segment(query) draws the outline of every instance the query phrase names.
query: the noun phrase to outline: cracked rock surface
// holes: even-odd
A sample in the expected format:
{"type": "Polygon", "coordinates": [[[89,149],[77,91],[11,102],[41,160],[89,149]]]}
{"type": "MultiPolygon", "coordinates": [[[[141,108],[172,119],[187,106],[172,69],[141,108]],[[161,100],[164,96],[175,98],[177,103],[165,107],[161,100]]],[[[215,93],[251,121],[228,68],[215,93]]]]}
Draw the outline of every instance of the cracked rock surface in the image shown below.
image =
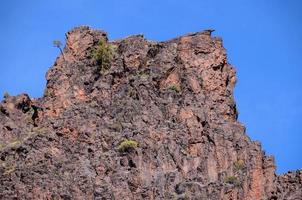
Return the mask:
{"type": "Polygon", "coordinates": [[[259,142],[251,141],[245,132],[245,127],[237,121],[237,112],[233,94],[236,78],[236,71],[227,61],[226,53],[220,38],[211,36],[209,31],[194,33],[163,42],[148,41],[141,34],[114,41],[109,41],[105,32],[85,27],[77,27],[66,34],[67,42],[62,54],[57,59],[46,75],[47,84],[43,98],[32,99],[27,95],[7,96],[0,105],[0,199],[64,199],[93,200],[114,199],[119,200],[154,199],[261,200],[297,200],[302,199],[302,172],[298,170],[278,177],[275,173],[274,157],[265,155],[259,142]],[[114,46],[114,54],[109,67],[105,73],[100,73],[98,65],[92,55],[100,40],[108,41],[108,46],[114,46]],[[135,141],[138,145],[119,148],[123,141],[135,141]]]}

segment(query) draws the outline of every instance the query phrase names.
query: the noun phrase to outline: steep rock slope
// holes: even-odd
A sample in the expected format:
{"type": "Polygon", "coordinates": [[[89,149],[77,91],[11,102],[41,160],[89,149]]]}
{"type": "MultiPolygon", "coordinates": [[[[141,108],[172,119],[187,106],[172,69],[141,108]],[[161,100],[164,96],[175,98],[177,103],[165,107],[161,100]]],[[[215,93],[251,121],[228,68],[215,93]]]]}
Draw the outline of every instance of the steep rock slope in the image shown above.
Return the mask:
{"type": "Polygon", "coordinates": [[[0,106],[0,199],[7,199],[223,199],[227,200],[234,199],[258,200],[271,199],[301,199],[302,180],[300,170],[277,178],[273,158],[265,155],[259,142],[251,141],[245,132],[244,126],[237,121],[237,113],[233,95],[233,89],[236,81],[235,70],[227,61],[226,53],[220,38],[211,36],[211,31],[190,34],[165,42],[155,42],[146,40],[141,34],[106,43],[112,53],[111,65],[103,71],[93,55],[98,47],[98,41],[108,41],[106,33],[86,27],[78,27],[67,33],[67,41],[64,50],[46,76],[47,84],[44,96],[38,99],[30,99],[25,93],[15,97],[7,96],[0,106]]]}

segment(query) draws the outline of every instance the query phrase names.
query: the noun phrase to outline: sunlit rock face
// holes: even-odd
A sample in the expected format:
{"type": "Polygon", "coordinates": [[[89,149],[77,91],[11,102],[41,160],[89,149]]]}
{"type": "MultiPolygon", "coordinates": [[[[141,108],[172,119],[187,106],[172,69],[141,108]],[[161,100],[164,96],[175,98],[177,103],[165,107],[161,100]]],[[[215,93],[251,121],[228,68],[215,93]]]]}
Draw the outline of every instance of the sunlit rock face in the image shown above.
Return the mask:
{"type": "Polygon", "coordinates": [[[0,199],[127,199],[187,199],[234,200],[301,199],[302,180],[300,171],[288,173],[279,177],[275,175],[274,157],[265,155],[259,142],[251,141],[245,132],[245,127],[237,121],[237,113],[233,93],[236,77],[235,69],[229,64],[220,38],[211,36],[211,30],[186,35],[164,42],[149,41],[139,34],[115,41],[108,41],[106,32],[84,27],[77,27],[66,34],[66,46],[46,75],[47,84],[43,98],[33,99],[24,94],[15,97],[7,96],[0,106],[0,199]],[[112,55],[109,68],[100,72],[100,65],[93,56],[101,40],[106,42],[106,48],[110,48],[112,55]],[[129,146],[121,146],[123,141],[129,142],[129,146]],[[130,142],[136,141],[137,146],[131,146],[130,142]]]}

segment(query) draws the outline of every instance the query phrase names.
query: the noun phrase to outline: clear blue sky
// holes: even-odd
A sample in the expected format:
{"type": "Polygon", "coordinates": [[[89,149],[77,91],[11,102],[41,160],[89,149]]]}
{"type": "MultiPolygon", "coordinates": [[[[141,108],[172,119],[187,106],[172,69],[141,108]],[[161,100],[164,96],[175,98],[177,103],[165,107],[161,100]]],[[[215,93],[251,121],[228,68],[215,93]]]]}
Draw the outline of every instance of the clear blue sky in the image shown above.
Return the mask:
{"type": "Polygon", "coordinates": [[[252,139],[261,141],[266,152],[275,156],[278,167],[278,174],[284,172],[302,167],[302,4],[300,0],[213,0],[144,0],[112,0],[108,1],[86,0],[30,0],[24,1],[8,0],[0,2],[0,95],[7,91],[13,95],[24,92],[28,93],[33,97],[41,97],[45,86],[45,73],[53,63],[58,53],[58,49],[52,47],[52,41],[56,39],[64,40],[64,34],[74,26],[83,25],[89,25],[93,27],[106,30],[109,34],[110,39],[116,39],[132,34],[142,33],[149,39],[160,41],[168,39],[190,32],[199,31],[208,28],[216,29],[215,35],[223,37],[229,60],[237,69],[238,81],[235,92],[236,99],[239,112],[239,120],[247,126],[248,133],[252,139]]]}

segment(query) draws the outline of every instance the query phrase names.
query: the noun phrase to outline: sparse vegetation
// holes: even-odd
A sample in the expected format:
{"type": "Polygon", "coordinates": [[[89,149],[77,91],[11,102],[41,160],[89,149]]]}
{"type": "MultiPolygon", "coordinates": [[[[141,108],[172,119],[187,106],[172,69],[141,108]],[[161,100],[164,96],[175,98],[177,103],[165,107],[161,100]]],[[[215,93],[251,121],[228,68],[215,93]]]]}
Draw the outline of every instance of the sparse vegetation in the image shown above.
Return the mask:
{"type": "Polygon", "coordinates": [[[9,93],[7,92],[6,91],[3,95],[4,100],[5,99],[9,97],[10,97],[9,93]]]}
{"type": "Polygon", "coordinates": [[[0,142],[0,151],[1,149],[10,148],[16,148],[22,145],[23,145],[24,142],[33,137],[37,135],[46,135],[48,131],[49,130],[43,127],[34,127],[32,130],[28,131],[26,135],[25,136],[12,139],[12,140],[5,144],[0,142]]]}
{"type": "Polygon", "coordinates": [[[117,132],[121,132],[123,128],[121,123],[118,121],[114,122],[113,123],[109,125],[109,128],[117,132]]]}
{"type": "Polygon", "coordinates": [[[118,149],[120,152],[124,152],[129,150],[137,148],[138,144],[139,143],[133,140],[131,140],[125,139],[118,147],[118,149]]]}
{"type": "Polygon", "coordinates": [[[147,71],[143,71],[139,72],[140,79],[141,78],[148,78],[149,74],[147,71]]]}
{"type": "Polygon", "coordinates": [[[61,41],[57,40],[54,40],[53,42],[53,46],[58,48],[60,51],[64,59],[65,59],[64,56],[64,54],[61,47],[62,45],[61,41]]]}
{"type": "Polygon", "coordinates": [[[14,139],[13,140],[8,142],[9,143],[3,144],[5,143],[0,143],[0,150],[4,149],[8,147],[11,148],[15,148],[21,145],[23,141],[21,140],[23,139],[16,138],[14,139]]]}
{"type": "Polygon", "coordinates": [[[30,108],[28,112],[27,111],[26,115],[24,119],[26,123],[33,123],[33,117],[32,117],[34,114],[34,109],[32,108],[30,108]]]}
{"type": "Polygon", "coordinates": [[[16,147],[22,144],[22,140],[17,138],[15,139],[11,142],[9,144],[10,147],[16,147]]]}
{"type": "Polygon", "coordinates": [[[179,86],[173,85],[171,86],[167,89],[175,91],[177,93],[181,92],[180,91],[180,90],[179,86]]]}
{"type": "Polygon", "coordinates": [[[225,177],[224,181],[229,184],[235,185],[236,186],[240,186],[241,184],[237,177],[233,176],[229,176],[225,177]]]}
{"type": "Polygon", "coordinates": [[[185,194],[181,195],[180,199],[185,200],[190,200],[189,194],[186,192],[185,194]]]}
{"type": "Polygon", "coordinates": [[[31,131],[31,135],[35,133],[40,134],[42,134],[47,133],[48,129],[44,127],[34,127],[32,133],[31,131]]]}
{"type": "Polygon", "coordinates": [[[8,175],[12,173],[16,170],[16,167],[14,166],[10,166],[9,168],[5,169],[4,175],[8,175]]]}
{"type": "Polygon", "coordinates": [[[175,193],[173,195],[173,200],[189,200],[190,198],[188,193],[186,192],[184,193],[179,195],[175,193]]]}
{"type": "Polygon", "coordinates": [[[243,160],[239,160],[234,162],[234,167],[235,171],[239,171],[243,169],[244,169],[245,165],[244,161],[243,160]]]}
{"type": "Polygon", "coordinates": [[[97,47],[93,52],[93,57],[96,61],[98,66],[98,71],[102,74],[109,69],[110,69],[110,65],[113,58],[116,50],[116,46],[114,45],[108,44],[108,43],[105,39],[101,39],[98,43],[97,47]]]}

